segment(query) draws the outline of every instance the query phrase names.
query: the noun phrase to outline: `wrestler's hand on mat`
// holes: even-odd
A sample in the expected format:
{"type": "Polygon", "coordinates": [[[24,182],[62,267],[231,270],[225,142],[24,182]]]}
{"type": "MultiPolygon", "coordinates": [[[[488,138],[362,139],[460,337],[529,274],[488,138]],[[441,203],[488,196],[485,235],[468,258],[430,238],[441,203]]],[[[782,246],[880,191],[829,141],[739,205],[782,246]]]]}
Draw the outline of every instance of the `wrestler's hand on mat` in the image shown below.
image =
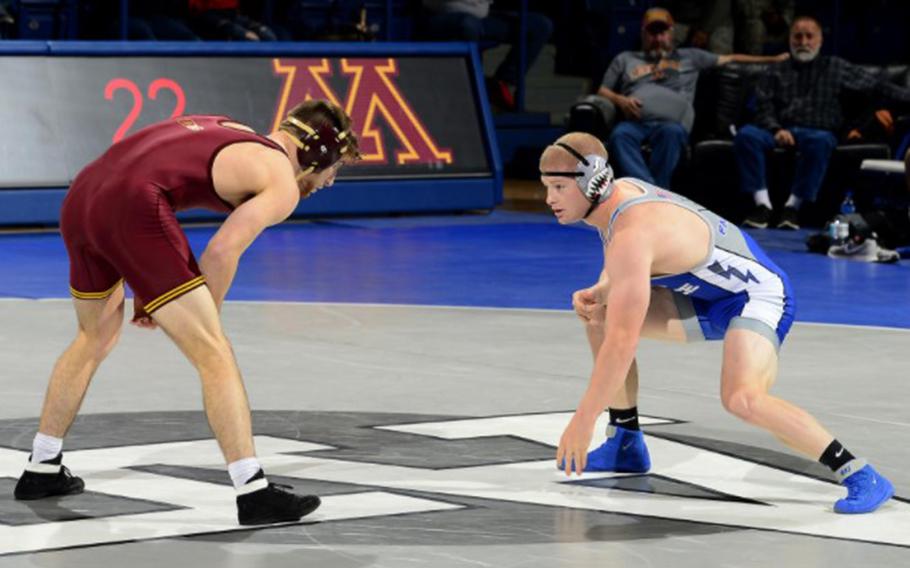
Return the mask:
{"type": "Polygon", "coordinates": [[[593,434],[594,424],[597,417],[589,418],[586,413],[576,411],[563,433],[560,442],[557,452],[557,467],[565,470],[566,475],[570,476],[573,470],[580,476],[586,465],[587,453],[593,434]]]}
{"type": "Polygon", "coordinates": [[[572,298],[572,302],[573,308],[578,316],[586,322],[591,322],[595,323],[604,321],[605,315],[605,307],[599,299],[599,295],[593,286],[574,292],[572,298]]]}
{"type": "Polygon", "coordinates": [[[138,327],[148,329],[157,329],[157,325],[150,315],[144,310],[144,305],[139,298],[134,297],[133,307],[134,315],[130,323],[138,327]]]}

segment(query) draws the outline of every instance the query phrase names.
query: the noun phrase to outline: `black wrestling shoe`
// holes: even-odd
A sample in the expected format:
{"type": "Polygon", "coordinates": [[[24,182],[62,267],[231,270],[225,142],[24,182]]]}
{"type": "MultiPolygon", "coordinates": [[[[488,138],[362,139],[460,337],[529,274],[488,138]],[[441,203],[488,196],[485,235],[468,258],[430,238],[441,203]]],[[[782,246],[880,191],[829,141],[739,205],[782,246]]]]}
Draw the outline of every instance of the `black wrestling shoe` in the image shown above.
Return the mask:
{"type": "Polygon", "coordinates": [[[772,210],[764,205],[757,205],[749,215],[745,219],[742,224],[748,227],[759,228],[763,229],[768,227],[771,218],[772,210]]]}
{"type": "Polygon", "coordinates": [[[62,465],[62,452],[54,458],[38,463],[28,463],[14,490],[14,496],[16,500],[34,500],[48,497],[78,494],[84,492],[84,483],[82,479],[72,475],[68,468],[62,465]]]}
{"type": "Polygon", "coordinates": [[[261,525],[285,522],[294,522],[318,508],[322,501],[316,496],[302,496],[290,492],[290,486],[267,483],[264,473],[261,469],[240,490],[236,499],[239,525],[261,525]]]}
{"type": "Polygon", "coordinates": [[[800,227],[798,221],[798,209],[791,207],[784,207],[779,221],[777,225],[778,229],[798,230],[800,227]]]}

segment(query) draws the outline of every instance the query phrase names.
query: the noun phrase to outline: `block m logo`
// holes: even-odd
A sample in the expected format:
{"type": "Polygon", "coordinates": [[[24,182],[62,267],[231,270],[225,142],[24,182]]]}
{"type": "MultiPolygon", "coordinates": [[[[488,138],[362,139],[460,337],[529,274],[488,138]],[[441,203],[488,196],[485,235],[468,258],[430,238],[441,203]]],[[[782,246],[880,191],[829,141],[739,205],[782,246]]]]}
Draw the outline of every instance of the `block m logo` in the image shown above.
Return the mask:
{"type": "Polygon", "coordinates": [[[278,102],[273,124],[274,130],[293,105],[309,99],[326,99],[344,108],[352,120],[354,129],[360,139],[362,162],[368,165],[389,164],[390,157],[379,128],[382,123],[394,136],[394,157],[390,159],[395,165],[453,163],[452,150],[439,147],[393,81],[399,71],[395,59],[341,58],[340,72],[350,78],[344,102],[325,80],[333,75],[333,66],[327,58],[305,58],[301,59],[273,59],[275,75],[282,75],[286,78],[278,102]]]}

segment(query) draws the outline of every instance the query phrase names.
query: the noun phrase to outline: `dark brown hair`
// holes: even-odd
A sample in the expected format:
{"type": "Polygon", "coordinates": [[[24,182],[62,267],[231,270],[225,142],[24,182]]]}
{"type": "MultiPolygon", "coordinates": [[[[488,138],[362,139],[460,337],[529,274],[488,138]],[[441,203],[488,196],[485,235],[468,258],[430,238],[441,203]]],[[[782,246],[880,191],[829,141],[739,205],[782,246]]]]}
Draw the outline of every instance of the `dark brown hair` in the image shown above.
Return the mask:
{"type": "Polygon", "coordinates": [[[320,130],[322,126],[327,125],[332,127],[342,134],[342,146],[339,150],[342,157],[347,160],[355,160],[360,158],[357,136],[351,131],[351,119],[341,107],[328,101],[312,99],[301,103],[295,106],[281,123],[279,129],[287,132],[299,140],[305,139],[309,134],[294,123],[298,121],[316,130],[320,130]]]}

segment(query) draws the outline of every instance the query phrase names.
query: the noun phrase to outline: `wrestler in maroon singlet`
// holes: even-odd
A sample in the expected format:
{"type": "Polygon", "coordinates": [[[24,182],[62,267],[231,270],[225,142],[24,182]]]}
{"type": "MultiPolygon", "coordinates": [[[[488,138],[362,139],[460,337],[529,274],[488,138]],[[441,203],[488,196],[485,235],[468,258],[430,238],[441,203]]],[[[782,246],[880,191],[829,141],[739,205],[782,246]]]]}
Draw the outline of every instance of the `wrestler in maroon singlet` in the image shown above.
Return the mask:
{"type": "Polygon", "coordinates": [[[17,500],[34,500],[83,493],[86,483],[63,465],[63,442],[77,414],[95,372],[116,344],[124,324],[124,281],[136,292],[132,323],[140,328],[164,330],[199,373],[206,416],[220,448],[236,493],[237,521],[242,526],[297,521],[321,505],[318,496],[297,494],[288,487],[270,483],[256,455],[248,398],[232,347],[220,322],[220,309],[235,275],[241,255],[264,230],[292,216],[301,199],[322,188],[332,186],[342,165],[359,159],[358,141],[345,110],[329,101],[307,100],[293,107],[266,137],[224,116],[191,116],[171,119],[149,127],[116,144],[79,174],[62,205],[61,228],[71,263],[71,286],[78,325],[76,336],[53,366],[30,458],[12,493],[17,500]],[[228,214],[197,262],[176,219],[177,210],[202,208],[228,214]]]}
{"type": "Polygon", "coordinates": [[[77,176],[64,201],[61,214],[61,231],[70,257],[70,283],[72,296],[81,299],[101,299],[111,294],[124,278],[150,314],[168,302],[205,283],[187,240],[175,216],[176,211],[194,208],[230,213],[234,207],[218,195],[213,185],[212,164],[220,150],[233,143],[254,142],[285,152],[278,144],[263,136],[224,125],[238,123],[225,116],[185,116],[150,126],[115,144],[77,176]]]}

